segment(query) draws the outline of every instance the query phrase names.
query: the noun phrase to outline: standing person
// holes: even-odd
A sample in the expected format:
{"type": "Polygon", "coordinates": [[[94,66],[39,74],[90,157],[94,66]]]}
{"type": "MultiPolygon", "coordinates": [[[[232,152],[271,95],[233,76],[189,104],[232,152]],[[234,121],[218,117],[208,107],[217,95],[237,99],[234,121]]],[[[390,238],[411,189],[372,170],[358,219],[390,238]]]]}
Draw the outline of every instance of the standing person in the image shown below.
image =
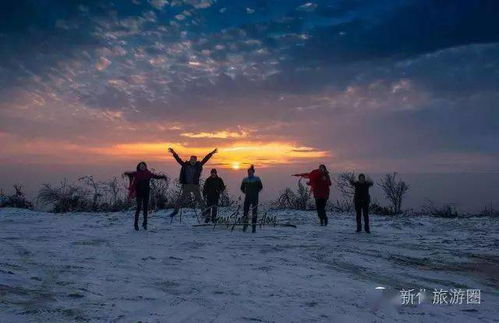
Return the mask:
{"type": "Polygon", "coordinates": [[[211,169],[210,176],[206,180],[203,187],[203,194],[206,200],[206,203],[208,207],[205,213],[205,223],[209,223],[210,219],[211,214],[211,220],[214,224],[216,222],[218,202],[221,194],[226,188],[226,187],[222,178],[218,176],[216,169],[211,169]]]}
{"type": "Polygon", "coordinates": [[[364,228],[366,233],[370,233],[369,220],[368,212],[369,210],[370,198],[369,189],[373,184],[372,180],[366,178],[365,174],[359,174],[357,181],[353,180],[354,179],[350,180],[350,184],[355,188],[354,199],[354,203],[356,212],[356,216],[357,228],[356,232],[361,232],[362,227],[361,218],[363,214],[364,220],[364,228]]]}
{"type": "Polygon", "coordinates": [[[130,178],[129,197],[135,197],[137,205],[135,215],[134,228],[138,231],[139,229],[138,222],[141,209],[143,209],[143,215],[144,217],[142,227],[147,231],[147,224],[148,208],[150,189],[150,179],[167,179],[167,177],[163,175],[158,175],[151,172],[147,169],[147,164],[144,162],[140,162],[137,166],[135,172],[127,172],[123,173],[130,178]]]}
{"type": "Polygon", "coordinates": [[[318,169],[316,169],[309,173],[296,174],[292,176],[296,176],[301,177],[309,179],[306,185],[310,185],[315,199],[317,212],[320,222],[321,226],[328,226],[328,218],[326,212],[326,207],[328,198],[329,198],[331,182],[328,170],[327,170],[326,166],[321,164],[318,169]]]}
{"type": "Polygon", "coordinates": [[[177,162],[181,165],[181,169],[179,177],[179,181],[182,186],[182,193],[176,202],[174,211],[169,215],[173,217],[176,215],[185,199],[193,194],[196,202],[201,209],[205,209],[205,204],[201,195],[199,182],[203,166],[217,152],[216,148],[202,159],[201,163],[197,160],[197,156],[191,156],[188,161],[183,161],[173,149],[169,148],[168,150],[173,156],[177,162]]]}
{"type": "Polygon", "coordinates": [[[243,229],[244,233],[247,229],[248,223],[248,214],[251,206],[252,212],[252,233],[256,232],[257,215],[258,207],[259,192],[263,189],[262,183],[259,177],[255,176],[255,169],[252,164],[248,170],[248,177],[244,178],[241,185],[241,190],[245,195],[243,211],[243,229]]]}

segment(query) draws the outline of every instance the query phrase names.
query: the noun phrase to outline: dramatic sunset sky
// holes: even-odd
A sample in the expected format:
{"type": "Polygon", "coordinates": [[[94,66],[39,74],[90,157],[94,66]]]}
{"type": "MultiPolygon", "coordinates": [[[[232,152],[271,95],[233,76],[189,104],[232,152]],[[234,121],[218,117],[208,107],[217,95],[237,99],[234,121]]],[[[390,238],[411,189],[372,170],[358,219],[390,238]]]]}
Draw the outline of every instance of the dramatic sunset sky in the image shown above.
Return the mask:
{"type": "Polygon", "coordinates": [[[298,1],[294,0],[80,0],[5,0],[0,3],[0,162],[3,189],[15,181],[33,185],[74,175],[92,174],[111,177],[145,159],[155,168],[177,176],[178,170],[166,150],[171,145],[185,158],[192,154],[203,155],[218,146],[219,153],[208,166],[223,168],[239,177],[251,162],[268,174],[287,174],[295,170],[306,170],[325,162],[333,171],[352,170],[376,173],[395,171],[403,173],[499,173],[499,1],[359,0],[298,1]]]}

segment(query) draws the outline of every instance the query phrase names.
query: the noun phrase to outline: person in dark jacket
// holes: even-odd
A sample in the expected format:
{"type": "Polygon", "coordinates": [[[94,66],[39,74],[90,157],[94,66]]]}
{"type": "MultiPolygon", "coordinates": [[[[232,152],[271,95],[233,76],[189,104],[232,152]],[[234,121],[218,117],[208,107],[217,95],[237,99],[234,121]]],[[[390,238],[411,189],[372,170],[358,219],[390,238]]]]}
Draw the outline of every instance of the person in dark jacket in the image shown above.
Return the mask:
{"type": "Polygon", "coordinates": [[[256,231],[257,215],[258,207],[259,193],[263,188],[262,182],[259,177],[255,176],[255,170],[252,164],[248,171],[248,177],[244,178],[241,185],[241,190],[245,195],[244,205],[243,210],[243,231],[247,231],[248,221],[248,214],[251,207],[252,210],[252,232],[255,233],[256,231]]]}
{"type": "Polygon", "coordinates": [[[318,169],[316,169],[309,173],[296,174],[292,175],[309,179],[308,185],[310,185],[315,199],[317,212],[319,217],[321,226],[328,226],[328,218],[326,212],[326,207],[330,192],[331,181],[330,178],[329,173],[325,165],[320,165],[318,169]]]}
{"type": "Polygon", "coordinates": [[[357,181],[353,180],[354,179],[350,180],[350,184],[355,188],[354,199],[354,203],[356,212],[357,232],[361,232],[362,226],[361,219],[363,215],[364,221],[364,228],[366,233],[370,233],[369,220],[368,212],[369,210],[370,199],[369,188],[374,185],[370,179],[366,179],[366,176],[363,174],[359,174],[357,181]]]}
{"type": "Polygon", "coordinates": [[[226,187],[222,178],[218,176],[216,169],[211,169],[210,176],[206,180],[203,187],[203,195],[206,200],[207,208],[205,211],[205,222],[207,223],[211,220],[214,224],[216,221],[218,204],[221,193],[225,190],[226,187]]]}
{"type": "Polygon", "coordinates": [[[199,162],[196,156],[191,156],[188,161],[183,161],[173,149],[169,148],[168,150],[173,156],[177,162],[181,165],[181,169],[179,177],[179,181],[182,186],[182,193],[176,202],[174,211],[172,212],[170,216],[175,216],[178,212],[183,202],[193,194],[196,202],[201,209],[205,209],[205,204],[201,195],[199,182],[203,167],[214,154],[217,153],[217,149],[215,149],[203,158],[203,160],[199,162]]]}
{"type": "Polygon", "coordinates": [[[150,179],[167,179],[167,177],[163,175],[158,175],[151,172],[147,169],[147,164],[144,162],[140,162],[137,166],[135,172],[125,172],[124,175],[128,176],[130,180],[129,197],[135,197],[137,205],[135,215],[134,227],[138,232],[139,228],[138,223],[141,209],[143,209],[143,215],[144,217],[142,227],[147,231],[147,224],[148,208],[150,189],[150,179]]]}

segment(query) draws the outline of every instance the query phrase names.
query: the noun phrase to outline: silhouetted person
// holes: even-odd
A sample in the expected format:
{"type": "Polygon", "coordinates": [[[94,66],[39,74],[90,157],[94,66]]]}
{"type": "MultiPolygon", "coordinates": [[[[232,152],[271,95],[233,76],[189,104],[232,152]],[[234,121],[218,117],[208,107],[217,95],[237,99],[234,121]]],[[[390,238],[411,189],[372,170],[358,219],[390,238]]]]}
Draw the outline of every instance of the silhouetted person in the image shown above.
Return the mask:
{"type": "Polygon", "coordinates": [[[170,215],[172,217],[176,215],[184,201],[193,194],[196,202],[201,209],[205,209],[205,204],[201,195],[199,182],[203,166],[217,151],[217,149],[215,149],[203,158],[201,162],[197,161],[197,156],[191,156],[188,161],[181,160],[177,153],[171,148],[167,149],[173,156],[177,162],[181,165],[181,169],[179,177],[179,181],[182,186],[182,193],[176,202],[174,211],[170,215]]]}
{"type": "Polygon", "coordinates": [[[331,181],[330,178],[329,173],[325,165],[320,165],[318,169],[316,169],[309,173],[296,174],[292,176],[296,176],[301,177],[309,179],[306,185],[310,185],[315,199],[317,212],[320,222],[320,226],[328,226],[328,218],[326,212],[326,207],[330,192],[331,181]]]}
{"type": "Polygon", "coordinates": [[[361,219],[363,215],[364,221],[364,228],[367,233],[370,233],[369,220],[368,212],[369,210],[370,199],[369,188],[374,184],[370,179],[366,179],[366,176],[363,174],[359,174],[357,182],[354,180],[350,180],[350,184],[355,188],[354,201],[355,208],[356,212],[357,232],[361,232],[362,227],[361,219]]]}
{"type": "Polygon", "coordinates": [[[206,200],[207,208],[205,212],[205,221],[207,224],[210,220],[211,216],[211,222],[216,223],[217,211],[219,200],[221,194],[226,188],[223,180],[218,175],[216,169],[211,169],[210,176],[206,180],[203,187],[203,194],[206,200]]]}
{"type": "Polygon", "coordinates": [[[252,232],[256,233],[256,228],[258,207],[259,193],[263,188],[262,182],[259,177],[255,176],[255,170],[252,164],[248,171],[248,177],[244,178],[241,185],[241,190],[245,195],[243,211],[243,229],[244,233],[247,229],[248,223],[248,214],[251,207],[252,213],[252,232]]]}
{"type": "Polygon", "coordinates": [[[129,197],[135,197],[137,205],[135,215],[134,228],[138,231],[139,229],[138,222],[141,209],[143,209],[143,215],[144,217],[142,226],[147,231],[147,224],[148,208],[150,189],[150,179],[166,179],[166,176],[162,175],[157,175],[149,171],[145,162],[140,162],[137,166],[135,172],[127,172],[123,173],[130,178],[129,197]]]}

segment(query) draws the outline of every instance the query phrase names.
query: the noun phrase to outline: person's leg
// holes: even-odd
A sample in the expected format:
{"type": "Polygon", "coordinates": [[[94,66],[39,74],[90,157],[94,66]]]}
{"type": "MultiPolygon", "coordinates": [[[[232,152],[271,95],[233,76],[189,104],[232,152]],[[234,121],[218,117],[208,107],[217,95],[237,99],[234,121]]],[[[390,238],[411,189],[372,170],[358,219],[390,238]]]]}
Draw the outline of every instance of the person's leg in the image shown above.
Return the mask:
{"type": "Polygon", "coordinates": [[[363,206],[363,213],[364,221],[365,231],[368,233],[370,233],[369,216],[368,217],[369,207],[369,202],[365,202],[363,206]]]}
{"type": "Polygon", "coordinates": [[[192,185],[191,190],[193,192],[195,201],[200,209],[203,210],[206,208],[206,205],[203,198],[201,194],[200,187],[199,185],[192,185]]]}
{"type": "Polygon", "coordinates": [[[211,218],[211,214],[212,212],[211,207],[212,201],[211,203],[211,198],[210,196],[206,196],[206,203],[207,207],[202,211],[202,217],[204,217],[205,221],[205,223],[208,223],[211,218]]]}
{"type": "Polygon", "coordinates": [[[318,200],[317,198],[317,203],[318,213],[321,220],[321,225],[327,225],[328,223],[328,219],[326,213],[325,206],[326,208],[327,199],[319,198],[318,200]]]}
{"type": "Polygon", "coordinates": [[[209,223],[211,218],[212,208],[210,207],[208,207],[203,211],[202,216],[203,218],[204,216],[205,221],[203,222],[208,223],[209,223]]]}
{"type": "Polygon", "coordinates": [[[212,202],[211,205],[212,205],[211,212],[211,219],[213,223],[215,223],[217,218],[218,208],[219,198],[217,197],[215,197],[212,202]]]}
{"type": "Polygon", "coordinates": [[[252,233],[255,233],[256,231],[257,216],[258,212],[258,201],[253,201],[252,206],[252,233]]]}
{"type": "Polygon", "coordinates": [[[361,220],[361,216],[362,208],[361,204],[359,201],[355,201],[356,220],[357,224],[357,232],[360,232],[362,228],[361,220]]]}
{"type": "Polygon", "coordinates": [[[323,199],[322,204],[322,216],[324,221],[324,225],[327,226],[328,224],[328,219],[326,211],[327,199],[323,199]]]}
{"type": "Polygon", "coordinates": [[[188,189],[187,184],[183,184],[182,187],[180,196],[178,197],[176,201],[174,210],[171,214],[170,216],[175,216],[178,212],[181,206],[182,206],[184,202],[190,194],[189,190],[188,189]]]}
{"type": "Polygon", "coordinates": [[[320,225],[323,226],[324,224],[324,220],[322,215],[321,206],[321,202],[319,198],[317,198],[315,199],[316,205],[317,214],[318,216],[320,221],[320,225]]]}
{"type": "Polygon", "coordinates": [[[138,195],[136,197],[136,208],[134,224],[134,227],[138,232],[139,228],[138,223],[140,211],[141,211],[142,203],[142,197],[138,195]]]}
{"type": "Polygon", "coordinates": [[[206,199],[206,206],[204,214],[203,214],[205,218],[205,223],[211,222],[210,221],[210,220],[214,223],[217,216],[217,205],[218,201],[216,197],[210,196],[206,199]]]}
{"type": "Polygon", "coordinates": [[[143,222],[142,226],[146,231],[147,229],[148,212],[149,196],[149,192],[146,192],[143,198],[143,222]]]}
{"type": "Polygon", "coordinates": [[[245,232],[247,228],[248,222],[248,216],[250,205],[250,201],[246,199],[245,199],[243,207],[243,231],[245,232]]]}

